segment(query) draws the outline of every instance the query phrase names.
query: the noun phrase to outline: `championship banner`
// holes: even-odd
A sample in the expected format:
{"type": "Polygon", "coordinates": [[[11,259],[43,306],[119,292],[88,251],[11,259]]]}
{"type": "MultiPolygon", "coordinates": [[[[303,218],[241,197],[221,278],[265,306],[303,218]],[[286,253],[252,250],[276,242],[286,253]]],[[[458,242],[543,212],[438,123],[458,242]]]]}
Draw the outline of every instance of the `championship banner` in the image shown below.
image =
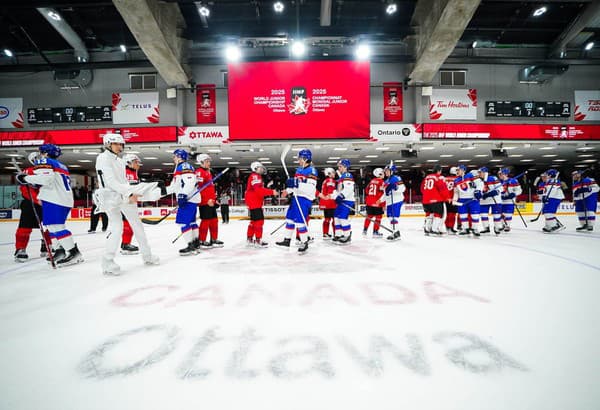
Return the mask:
{"type": "Polygon", "coordinates": [[[24,124],[23,109],[23,98],[0,98],[0,128],[23,128],[24,124]]]}
{"type": "Polygon", "coordinates": [[[575,92],[575,110],[574,117],[575,121],[600,121],[600,90],[576,91],[575,92]]]}
{"type": "Polygon", "coordinates": [[[0,132],[0,147],[35,146],[46,143],[50,143],[58,145],[101,145],[103,135],[107,133],[117,133],[121,134],[127,143],[166,142],[177,142],[176,127],[162,127],[126,128],[121,128],[82,129],[68,130],[57,130],[5,132],[0,132]]]}
{"type": "Polygon", "coordinates": [[[505,140],[600,140],[600,125],[573,125],[551,124],[447,124],[427,123],[423,125],[422,139],[482,139],[505,140]]]}
{"type": "Polygon", "coordinates": [[[476,89],[434,89],[430,100],[430,109],[429,116],[431,120],[477,120],[477,93],[476,89]]]}
{"type": "Polygon", "coordinates": [[[156,124],[160,122],[159,105],[159,92],[145,92],[143,93],[112,93],[113,124],[150,123],[156,124]]]}
{"type": "Polygon", "coordinates": [[[384,122],[401,122],[403,119],[403,97],[402,82],[385,82],[383,85],[383,104],[384,114],[383,112],[384,122]]]}
{"type": "Polygon", "coordinates": [[[216,123],[216,107],[215,84],[201,84],[196,86],[196,104],[197,102],[196,110],[197,118],[196,122],[199,124],[212,124],[216,123]]]}
{"type": "Polygon", "coordinates": [[[231,142],[229,140],[229,128],[226,126],[210,126],[208,127],[178,127],[177,130],[178,140],[180,145],[191,145],[189,146],[198,145],[218,145],[231,142]]]}
{"type": "Polygon", "coordinates": [[[390,143],[407,142],[418,142],[421,137],[422,131],[422,124],[371,124],[371,135],[369,141],[372,142],[390,143]]]}

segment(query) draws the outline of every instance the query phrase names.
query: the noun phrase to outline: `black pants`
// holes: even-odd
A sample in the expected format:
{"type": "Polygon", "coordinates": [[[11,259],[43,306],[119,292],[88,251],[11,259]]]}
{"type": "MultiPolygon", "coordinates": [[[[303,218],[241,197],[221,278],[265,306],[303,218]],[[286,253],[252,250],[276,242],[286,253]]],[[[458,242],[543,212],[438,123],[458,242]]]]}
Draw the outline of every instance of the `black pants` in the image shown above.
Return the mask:
{"type": "Polygon", "coordinates": [[[229,205],[227,204],[221,204],[221,210],[222,222],[224,223],[228,223],[229,221],[229,205]]]}
{"type": "Polygon", "coordinates": [[[99,219],[102,218],[102,230],[105,232],[108,226],[108,217],[106,213],[95,213],[96,208],[97,208],[95,204],[94,203],[91,210],[90,223],[90,231],[96,231],[96,229],[98,225],[99,219]]]}

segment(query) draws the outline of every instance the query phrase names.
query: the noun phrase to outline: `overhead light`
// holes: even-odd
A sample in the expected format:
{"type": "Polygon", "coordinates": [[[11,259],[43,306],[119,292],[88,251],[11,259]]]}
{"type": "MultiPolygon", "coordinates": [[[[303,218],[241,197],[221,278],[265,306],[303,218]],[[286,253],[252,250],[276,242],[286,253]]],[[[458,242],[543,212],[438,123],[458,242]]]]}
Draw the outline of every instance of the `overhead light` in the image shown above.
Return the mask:
{"type": "Polygon", "coordinates": [[[593,154],[579,154],[578,157],[583,158],[593,157],[595,155],[593,154]]]}
{"type": "Polygon", "coordinates": [[[579,168],[585,168],[588,166],[584,164],[576,164],[578,165],[574,165],[574,167],[579,168]]]}
{"type": "Polygon", "coordinates": [[[420,147],[420,150],[431,150],[435,149],[435,146],[431,145],[432,146],[424,146],[420,147]]]}
{"type": "Polygon", "coordinates": [[[162,169],[160,168],[153,168],[152,171],[162,171],[162,169]]]}
{"type": "Polygon", "coordinates": [[[52,11],[48,11],[47,14],[49,17],[56,21],[60,21],[61,20],[61,16],[56,11],[50,10],[52,11]]]}
{"type": "Polygon", "coordinates": [[[544,154],[546,155],[542,155],[542,157],[551,158],[551,157],[555,157],[558,155],[556,154],[544,154]]]}
{"type": "Polygon", "coordinates": [[[162,164],[161,162],[161,165],[170,166],[174,164],[172,163],[167,163],[163,162],[162,164]]]}
{"type": "Polygon", "coordinates": [[[272,164],[272,161],[264,161],[261,163],[266,164],[272,164]]]}
{"type": "Polygon", "coordinates": [[[458,162],[469,162],[472,160],[468,159],[462,159],[458,160],[458,162]]]}
{"type": "Polygon", "coordinates": [[[581,161],[582,162],[589,163],[593,162],[597,162],[597,160],[595,159],[589,159],[581,161]]]}
{"type": "Polygon", "coordinates": [[[356,49],[355,54],[357,59],[361,60],[365,60],[369,58],[371,53],[371,50],[369,46],[365,44],[360,44],[356,49]]]}
{"type": "Polygon", "coordinates": [[[503,160],[499,159],[491,159],[490,162],[500,162],[503,160]]]}
{"type": "Polygon", "coordinates": [[[13,57],[14,54],[13,53],[10,49],[4,49],[4,54],[8,57],[13,57]]]}
{"type": "Polygon", "coordinates": [[[546,13],[547,9],[545,6],[543,6],[538,8],[533,12],[533,16],[535,17],[538,17],[546,13]]]}
{"type": "Polygon", "coordinates": [[[378,155],[367,155],[364,157],[369,158],[378,158],[378,155]]]}
{"type": "Polygon", "coordinates": [[[270,159],[271,158],[263,157],[262,158],[258,158],[258,161],[269,161],[270,159]]]}
{"type": "Polygon", "coordinates": [[[334,160],[338,160],[342,157],[332,156],[327,159],[334,160]]]}
{"type": "Polygon", "coordinates": [[[301,148],[293,148],[290,150],[298,152],[299,151],[303,149],[301,148]]]}
{"type": "Polygon", "coordinates": [[[75,164],[71,165],[68,165],[68,168],[79,168],[82,166],[80,165],[75,164]]]}
{"type": "Polygon", "coordinates": [[[390,3],[392,4],[388,4],[386,8],[386,12],[388,15],[392,15],[393,14],[397,11],[397,5],[394,3],[390,3]]]}
{"type": "Polygon", "coordinates": [[[374,149],[381,151],[390,150],[390,147],[377,147],[374,149]]]}
{"type": "Polygon", "coordinates": [[[11,157],[16,157],[14,158],[19,157],[22,155],[18,154],[14,154],[10,153],[12,154],[6,154],[6,156],[11,157]]]}
{"type": "Polygon", "coordinates": [[[220,157],[221,160],[230,160],[234,158],[231,157],[220,157]]]}
{"type": "Polygon", "coordinates": [[[306,51],[306,47],[303,41],[297,40],[299,41],[293,41],[291,48],[292,55],[296,57],[300,57],[304,55],[306,51]]]}
{"type": "Polygon", "coordinates": [[[588,42],[585,47],[584,49],[587,51],[591,50],[594,46],[594,42],[588,42]]]}
{"type": "Polygon", "coordinates": [[[327,160],[326,163],[337,163],[337,161],[335,160],[327,160]]]}
{"type": "Polygon", "coordinates": [[[239,61],[241,58],[241,51],[239,47],[235,45],[228,45],[225,50],[225,56],[227,61],[234,62],[239,61]]]}
{"type": "Polygon", "coordinates": [[[333,151],[345,151],[348,149],[344,147],[337,147],[333,149],[335,150],[333,151]]]}
{"type": "Polygon", "coordinates": [[[240,163],[236,161],[232,161],[227,163],[230,165],[236,165],[240,164],[240,163]]]}
{"type": "Polygon", "coordinates": [[[149,160],[155,160],[159,158],[155,157],[147,156],[145,157],[144,158],[144,159],[149,160]]]}
{"type": "Polygon", "coordinates": [[[368,160],[359,160],[359,163],[369,163],[372,161],[368,160]]]}
{"type": "Polygon", "coordinates": [[[120,47],[121,52],[125,53],[126,51],[127,53],[127,49],[125,45],[123,44],[121,44],[120,47]]]}
{"type": "Polygon", "coordinates": [[[412,168],[419,168],[422,166],[418,164],[415,164],[410,167],[412,168]]]}
{"type": "Polygon", "coordinates": [[[440,160],[434,159],[430,159],[425,162],[437,162],[440,160]]]}
{"type": "Polygon", "coordinates": [[[213,153],[219,153],[222,151],[219,149],[209,149],[206,151],[213,153]]]}
{"type": "Polygon", "coordinates": [[[520,162],[532,162],[535,160],[531,159],[521,159],[520,162]]]}
{"type": "Polygon", "coordinates": [[[462,144],[461,149],[466,150],[472,150],[477,148],[473,145],[463,145],[462,144]]]}
{"type": "Polygon", "coordinates": [[[553,146],[544,146],[539,148],[541,150],[552,150],[557,148],[553,146]]]}
{"type": "Polygon", "coordinates": [[[481,158],[489,156],[486,154],[478,154],[474,156],[476,157],[480,157],[481,158]]]}
{"type": "Polygon", "coordinates": [[[515,146],[505,146],[501,149],[507,150],[511,150],[516,149],[519,147],[515,146]]]}
{"type": "Polygon", "coordinates": [[[441,154],[440,157],[443,158],[448,158],[453,157],[453,154],[441,154]]]}
{"type": "Polygon", "coordinates": [[[564,159],[554,159],[551,161],[556,162],[565,162],[568,160],[564,159]]]}
{"type": "Polygon", "coordinates": [[[92,161],[93,160],[81,159],[83,160],[78,160],[78,162],[85,163],[91,163],[92,161]]]}
{"type": "Polygon", "coordinates": [[[519,158],[519,157],[523,157],[523,155],[521,154],[514,154],[510,155],[510,157],[519,158]]]}
{"type": "Polygon", "coordinates": [[[476,40],[474,41],[473,41],[471,46],[472,46],[473,49],[477,47],[478,42],[476,40]]]}
{"type": "Polygon", "coordinates": [[[283,3],[279,1],[278,1],[273,4],[274,11],[277,13],[281,13],[284,11],[284,7],[285,8],[283,3]]]}
{"type": "Polygon", "coordinates": [[[402,163],[408,161],[405,159],[398,159],[393,162],[397,162],[402,163]]]}
{"type": "Polygon", "coordinates": [[[198,9],[199,14],[204,17],[209,17],[210,15],[210,11],[207,7],[202,5],[198,9]]]}

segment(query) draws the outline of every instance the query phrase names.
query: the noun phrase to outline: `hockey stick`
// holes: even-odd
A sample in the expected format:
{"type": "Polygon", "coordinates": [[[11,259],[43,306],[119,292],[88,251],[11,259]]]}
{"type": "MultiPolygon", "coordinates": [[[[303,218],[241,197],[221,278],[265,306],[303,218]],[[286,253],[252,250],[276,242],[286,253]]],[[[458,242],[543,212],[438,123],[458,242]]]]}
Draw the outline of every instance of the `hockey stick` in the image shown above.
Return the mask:
{"type": "Polygon", "coordinates": [[[274,234],[282,228],[282,227],[288,222],[284,220],[284,222],[282,223],[275,229],[269,234],[272,235],[274,234]]]}
{"type": "MultiPolygon", "coordinates": [[[[27,184],[27,189],[33,212],[41,234],[42,240],[46,247],[49,257],[51,265],[53,269],[57,269],[52,252],[52,248],[48,242],[45,235],[44,236],[44,231],[43,226],[36,209],[31,192],[31,188],[29,184],[27,184]]],[[[22,170],[17,163],[14,157],[10,160],[19,173],[23,173],[22,170]]]]}
{"type": "MultiPolygon", "coordinates": [[[[283,168],[287,178],[290,179],[290,176],[285,162],[285,158],[287,154],[290,150],[292,145],[288,144],[286,145],[285,145],[281,155],[280,158],[283,168]]],[[[293,195],[294,198],[303,222],[306,227],[308,233],[309,228],[305,217],[299,202],[297,195],[293,195]]]]}
{"type": "MultiPolygon", "coordinates": [[[[530,222],[535,222],[539,219],[542,214],[544,207],[545,204],[542,204],[542,208],[539,212],[536,217],[530,220],[530,222]]],[[[551,199],[549,197],[555,185],[555,183],[553,183],[546,196],[547,199],[551,199]]],[[[560,172],[557,172],[557,175],[555,180],[556,184],[559,180],[559,178],[560,172]]]]}
{"type": "Polygon", "coordinates": [[[517,205],[514,200],[514,199],[511,198],[513,204],[523,223],[526,228],[528,227],[517,205]]]}
{"type": "MultiPolygon", "coordinates": [[[[376,224],[377,223],[375,219],[367,217],[369,216],[348,205],[343,202],[339,203],[345,207],[353,211],[357,214],[363,217],[368,220],[374,224],[376,224]]],[[[379,222],[379,226],[384,229],[393,234],[395,231],[385,226],[379,222]]]]}
{"type": "MultiPolygon", "coordinates": [[[[171,210],[165,215],[159,219],[155,220],[144,218],[141,219],[141,222],[152,225],[157,225],[167,218],[167,217],[176,212],[179,206],[177,206],[171,210]]],[[[226,167],[226,169],[217,174],[212,180],[205,183],[188,198],[189,199],[193,197],[197,194],[201,192],[224,174],[230,169],[226,167]]]]}

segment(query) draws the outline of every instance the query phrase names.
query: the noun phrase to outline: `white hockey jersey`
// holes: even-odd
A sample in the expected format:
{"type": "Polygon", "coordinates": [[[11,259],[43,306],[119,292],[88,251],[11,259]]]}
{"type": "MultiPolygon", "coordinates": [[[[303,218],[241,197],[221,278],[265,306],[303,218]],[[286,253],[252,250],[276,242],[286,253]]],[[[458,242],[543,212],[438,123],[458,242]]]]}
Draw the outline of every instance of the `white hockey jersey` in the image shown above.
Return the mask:
{"type": "Polygon", "coordinates": [[[24,178],[29,183],[41,186],[39,191],[38,198],[43,201],[70,208],[73,207],[74,201],[70,183],[70,174],[68,168],[63,164],[55,159],[47,158],[42,158],[36,161],[34,168],[34,175],[29,175],[24,178]]]}
{"type": "Polygon", "coordinates": [[[455,188],[455,198],[462,202],[469,200],[474,199],[474,191],[483,191],[484,185],[482,180],[473,172],[470,172],[461,177],[457,177],[454,182],[455,188]]]}
{"type": "Polygon", "coordinates": [[[201,193],[198,192],[197,179],[194,168],[193,166],[186,162],[181,162],[176,166],[171,184],[166,189],[168,194],[185,194],[189,202],[196,203],[200,203],[201,199],[201,193]]]}
{"type": "Polygon", "coordinates": [[[340,178],[336,181],[337,185],[335,196],[343,195],[343,201],[350,201],[355,202],[355,183],[352,174],[348,172],[344,172],[346,173],[341,174],[340,178]]]}
{"type": "MultiPolygon", "coordinates": [[[[522,189],[517,179],[513,178],[509,178],[502,183],[503,187],[503,194],[514,194],[514,198],[518,197],[522,193],[522,189]]],[[[502,202],[504,204],[513,204],[513,198],[508,199],[503,199],[502,202]]]]}
{"type": "Polygon", "coordinates": [[[484,184],[483,192],[484,196],[487,193],[495,190],[496,194],[480,200],[480,205],[488,205],[499,204],[501,200],[500,196],[502,189],[502,184],[500,180],[495,176],[491,175],[487,175],[483,182],[484,184]]]}

